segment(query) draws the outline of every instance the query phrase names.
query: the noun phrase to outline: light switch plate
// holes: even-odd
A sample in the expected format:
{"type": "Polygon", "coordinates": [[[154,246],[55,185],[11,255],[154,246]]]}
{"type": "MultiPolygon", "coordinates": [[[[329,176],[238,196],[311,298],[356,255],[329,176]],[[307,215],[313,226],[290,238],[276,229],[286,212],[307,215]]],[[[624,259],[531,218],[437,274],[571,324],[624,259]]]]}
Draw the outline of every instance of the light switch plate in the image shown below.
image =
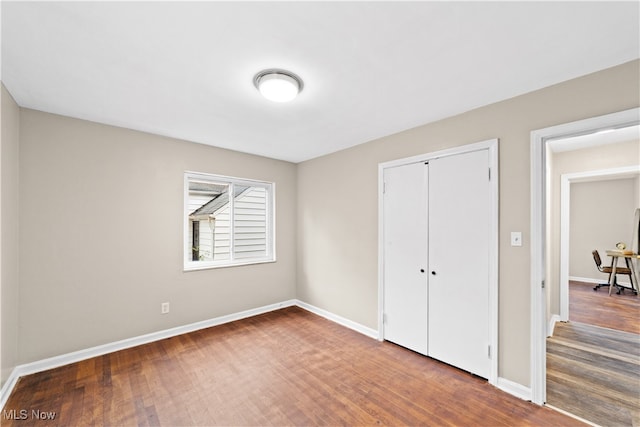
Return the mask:
{"type": "Polygon", "coordinates": [[[522,246],[522,233],[520,232],[511,232],[511,246],[522,246]]]}

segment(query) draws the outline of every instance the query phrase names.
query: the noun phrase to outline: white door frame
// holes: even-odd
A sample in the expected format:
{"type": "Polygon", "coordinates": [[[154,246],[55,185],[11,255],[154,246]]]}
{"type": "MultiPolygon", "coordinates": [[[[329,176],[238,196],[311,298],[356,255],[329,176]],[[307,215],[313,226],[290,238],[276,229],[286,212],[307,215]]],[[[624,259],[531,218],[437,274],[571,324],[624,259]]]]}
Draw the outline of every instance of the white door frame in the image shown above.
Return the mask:
{"type": "Polygon", "coordinates": [[[640,108],[633,108],[628,110],[537,130],[531,132],[530,146],[531,160],[531,198],[530,202],[531,216],[530,232],[531,238],[531,265],[530,288],[531,295],[530,370],[531,396],[532,402],[542,405],[546,400],[546,340],[547,334],[546,301],[547,292],[543,285],[545,277],[545,247],[546,189],[546,172],[547,144],[549,140],[594,133],[602,130],[620,128],[640,124],[640,108]]]}
{"type": "MultiPolygon", "coordinates": [[[[498,273],[499,247],[499,205],[498,138],[485,141],[395,160],[378,164],[378,337],[380,341],[384,340],[383,314],[384,304],[384,244],[383,240],[384,214],[383,204],[384,182],[384,169],[420,162],[424,162],[437,158],[487,149],[489,153],[490,181],[490,216],[491,220],[490,229],[489,304],[489,340],[491,351],[491,368],[488,380],[490,384],[496,385],[498,380],[498,273]]],[[[464,254],[460,254],[462,263],[464,261],[464,254]]]]}
{"type": "Polygon", "coordinates": [[[571,184],[579,182],[589,182],[610,179],[626,178],[636,176],[640,173],[640,166],[629,166],[581,172],[561,174],[560,230],[560,281],[559,285],[560,293],[560,320],[565,322],[569,320],[569,253],[570,249],[569,245],[570,235],[570,206],[571,184]]]}

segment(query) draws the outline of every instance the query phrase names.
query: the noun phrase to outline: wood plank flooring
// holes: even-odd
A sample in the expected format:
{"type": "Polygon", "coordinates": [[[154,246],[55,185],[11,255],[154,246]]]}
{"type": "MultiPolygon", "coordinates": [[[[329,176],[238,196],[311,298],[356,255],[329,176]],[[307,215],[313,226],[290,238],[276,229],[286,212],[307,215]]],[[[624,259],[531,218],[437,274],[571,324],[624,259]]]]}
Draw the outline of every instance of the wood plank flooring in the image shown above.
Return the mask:
{"type": "Polygon", "coordinates": [[[518,399],[493,387],[484,380],[387,342],[379,342],[296,307],[292,307],[262,315],[121,351],[21,378],[4,408],[1,422],[3,426],[131,425],[198,426],[311,425],[537,426],[573,426],[582,424],[553,410],[518,399]],[[56,414],[54,420],[37,420],[33,411],[56,414]],[[24,420],[13,419],[24,413],[28,415],[24,420]]]}
{"type": "Polygon", "coordinates": [[[547,402],[552,405],[582,418],[603,426],[640,426],[640,335],[574,322],[556,324],[553,337],[547,339],[547,402]]]}
{"type": "Polygon", "coordinates": [[[632,333],[640,334],[640,298],[628,290],[618,296],[615,292],[609,297],[607,288],[601,288],[597,291],[593,290],[594,284],[574,281],[569,282],[569,320],[632,333]]]}
{"type": "Polygon", "coordinates": [[[640,298],[629,292],[608,296],[608,287],[594,291],[591,283],[571,281],[569,287],[570,323],[557,323],[552,338],[547,339],[547,403],[570,413],[604,426],[640,426],[640,298]]]}

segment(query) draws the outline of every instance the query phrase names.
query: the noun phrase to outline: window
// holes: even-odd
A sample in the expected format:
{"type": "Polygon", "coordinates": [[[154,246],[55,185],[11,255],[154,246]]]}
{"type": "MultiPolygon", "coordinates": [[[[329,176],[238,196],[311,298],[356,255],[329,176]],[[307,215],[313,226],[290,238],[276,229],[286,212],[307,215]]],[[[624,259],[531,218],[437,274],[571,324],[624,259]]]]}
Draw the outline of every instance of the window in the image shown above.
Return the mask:
{"type": "Polygon", "coordinates": [[[275,261],[274,228],[274,184],[265,182],[199,173],[185,172],[185,231],[184,270],[193,270],[275,261]]]}

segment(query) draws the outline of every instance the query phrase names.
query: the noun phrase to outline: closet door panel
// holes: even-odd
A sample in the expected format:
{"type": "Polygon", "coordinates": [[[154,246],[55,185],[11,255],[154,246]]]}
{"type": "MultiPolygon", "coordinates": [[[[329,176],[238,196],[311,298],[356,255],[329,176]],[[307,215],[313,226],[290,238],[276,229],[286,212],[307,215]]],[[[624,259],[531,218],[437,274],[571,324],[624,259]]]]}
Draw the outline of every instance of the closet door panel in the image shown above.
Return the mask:
{"type": "Polygon", "coordinates": [[[428,169],[429,179],[428,200],[429,210],[428,231],[429,237],[428,254],[429,260],[428,279],[428,355],[488,379],[490,372],[490,361],[488,353],[489,339],[489,264],[490,210],[489,159],[487,150],[483,150],[430,160],[428,169]]]}
{"type": "Polygon", "coordinates": [[[423,354],[427,354],[427,298],[426,275],[424,271],[427,267],[426,179],[427,179],[425,163],[418,163],[385,169],[384,175],[385,191],[383,195],[384,223],[383,229],[384,269],[384,308],[383,323],[385,339],[423,354]]]}

